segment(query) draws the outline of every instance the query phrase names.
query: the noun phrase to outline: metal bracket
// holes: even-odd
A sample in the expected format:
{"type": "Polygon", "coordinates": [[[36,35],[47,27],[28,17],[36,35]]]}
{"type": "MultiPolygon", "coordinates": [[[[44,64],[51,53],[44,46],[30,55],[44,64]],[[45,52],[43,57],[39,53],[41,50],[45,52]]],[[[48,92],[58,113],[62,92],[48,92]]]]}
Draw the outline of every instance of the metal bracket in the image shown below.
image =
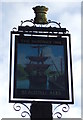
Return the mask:
{"type": "MultiPolygon", "coordinates": [[[[68,112],[70,108],[68,104],[60,104],[56,106],[52,112],[52,118],[56,116],[56,118],[57,118],[61,119],[62,117],[62,112],[68,112]],[[62,111],[61,112],[57,111],[57,110],[60,106],[62,111]]],[[[21,109],[21,107],[25,107],[27,109],[21,112],[21,117],[25,118],[28,114],[28,117],[32,118],[31,117],[31,113],[30,109],[26,104],[22,103],[15,103],[13,106],[14,110],[16,111],[20,111],[21,109]]]]}
{"type": "Polygon", "coordinates": [[[70,108],[68,104],[60,104],[54,108],[53,112],[53,116],[56,116],[57,114],[57,118],[60,118],[58,119],[62,118],[62,112],[68,112],[70,108]],[[62,107],[62,111],[61,112],[57,111],[56,113],[56,110],[60,107],[62,107]]]}
{"type": "Polygon", "coordinates": [[[21,25],[19,27],[18,25],[18,30],[15,26],[12,30],[13,31],[21,31],[19,30],[23,31],[27,31],[30,32],[28,31],[32,32],[30,31],[34,32],[35,29],[36,33],[38,31],[39,33],[40,31],[42,35],[44,31],[45,32],[47,32],[43,34],[46,34],[48,31],[49,34],[53,33],[51,34],[55,34],[55,31],[58,35],[59,33],[66,34],[70,32],[65,28],[62,28],[61,25],[62,24],[55,21],[48,20],[48,21],[45,25],[39,24],[34,24],[34,20],[32,19],[30,20],[21,21],[21,25]],[[33,24],[32,26],[31,26],[27,24],[24,26],[22,25],[27,22],[28,22],[29,22],[33,24]],[[55,24],[53,27],[51,25],[52,23],[55,24]],[[49,25],[51,26],[48,26],[49,25]],[[56,25],[58,26],[55,26],[56,25]]]}
{"type": "Polygon", "coordinates": [[[22,106],[23,107],[24,107],[28,110],[24,111],[26,110],[22,111],[21,115],[22,117],[26,117],[27,114],[30,118],[31,116],[30,109],[29,108],[26,104],[22,103],[15,103],[13,106],[14,110],[16,111],[20,111],[22,106]]]}

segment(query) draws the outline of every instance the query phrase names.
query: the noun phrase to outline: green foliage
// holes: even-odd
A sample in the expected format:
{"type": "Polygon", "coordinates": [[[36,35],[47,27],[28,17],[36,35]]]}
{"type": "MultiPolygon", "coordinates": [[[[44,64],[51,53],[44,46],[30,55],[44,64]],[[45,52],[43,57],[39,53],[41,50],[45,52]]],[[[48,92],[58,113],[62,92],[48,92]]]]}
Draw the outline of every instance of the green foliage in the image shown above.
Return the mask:
{"type": "Polygon", "coordinates": [[[23,80],[28,79],[28,75],[24,69],[24,67],[20,64],[18,64],[17,67],[17,79],[19,80],[23,80]]]}

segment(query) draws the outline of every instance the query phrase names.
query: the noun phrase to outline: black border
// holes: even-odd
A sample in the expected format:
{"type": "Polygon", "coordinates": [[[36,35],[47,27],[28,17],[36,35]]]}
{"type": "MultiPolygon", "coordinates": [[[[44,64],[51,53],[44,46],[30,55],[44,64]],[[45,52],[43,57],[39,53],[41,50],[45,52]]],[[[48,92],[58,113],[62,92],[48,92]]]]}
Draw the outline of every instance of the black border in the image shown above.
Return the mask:
{"type": "MultiPolygon", "coordinates": [[[[70,34],[66,35],[63,36],[68,36],[69,38],[69,46],[70,56],[70,60],[71,74],[71,88],[72,94],[71,92],[72,96],[72,102],[67,102],[69,101],[66,102],[63,101],[61,102],[58,103],[61,103],[65,102],[64,103],[68,103],[73,104],[74,103],[73,94],[73,82],[72,69],[72,64],[71,51],[71,41],[70,34]]],[[[11,39],[10,50],[11,48],[10,53],[10,81],[9,94],[9,102],[24,102],[22,101],[16,100],[11,100],[11,69],[12,61],[11,63],[12,59],[12,56],[11,58],[12,54],[12,35],[14,32],[11,32],[11,39]]],[[[22,39],[25,41],[26,42],[24,39],[30,38],[28,39],[30,39],[29,44],[31,43],[31,39],[35,39],[37,37],[33,36],[15,36],[15,40],[20,42],[23,42],[22,39]],[[20,41],[19,40],[20,38],[20,41]]],[[[54,40],[56,38],[58,40],[62,39],[59,37],[54,37],[54,40]]],[[[48,37],[48,39],[53,40],[53,37],[48,37]]],[[[68,63],[66,67],[67,67],[66,70],[67,68],[67,73],[68,73],[68,63]]],[[[66,48],[66,52],[65,50],[66,53],[65,54],[67,55],[67,45],[66,48]]],[[[47,39],[47,37],[42,37],[43,39],[47,39]]],[[[15,58],[15,67],[16,65],[16,56],[15,58]]],[[[38,39],[42,38],[38,36],[37,36],[38,39]]],[[[57,103],[59,102],[58,101],[53,102],[56,103],[57,103]]],[[[68,61],[67,58],[67,56],[66,57],[66,61],[68,61]]],[[[21,97],[19,98],[25,98],[23,97],[25,96],[21,97]]],[[[24,101],[25,102],[30,102],[28,101],[24,101]]],[[[69,94],[69,90],[68,88],[68,92],[69,94]]],[[[59,100],[63,100],[61,99],[63,98],[59,99],[59,100]]],[[[14,43],[17,44],[17,42],[14,43]]],[[[68,84],[67,88],[69,86],[68,84]]],[[[33,102],[33,101],[29,101],[31,102],[33,102]]],[[[15,83],[13,84],[15,85],[15,83]]],[[[13,92],[15,93],[15,91],[13,92]]],[[[15,94],[14,95],[15,98],[15,94]]],[[[15,32],[15,33],[16,33],[17,32],[15,32]]],[[[67,43],[66,42],[66,44],[67,44],[67,43]]],[[[16,46],[16,45],[15,44],[15,46],[16,46]]],[[[16,54],[15,53],[15,55],[16,55],[16,54]]],[[[67,80],[67,82],[68,82],[68,81],[67,80]]],[[[15,87],[16,86],[14,86],[14,87],[15,87]]],[[[33,99],[33,98],[32,97],[32,99],[33,99]]],[[[52,99],[52,98],[51,97],[51,99],[52,99]]],[[[57,100],[57,99],[56,98],[56,100],[57,100]]],[[[68,98],[68,100],[69,100],[69,99],[68,98]]],[[[44,102],[44,101],[43,100],[43,102],[44,102]]],[[[46,101],[45,100],[45,102],[46,102],[46,101]]],[[[48,101],[47,100],[47,102],[48,102],[48,101]]]]}

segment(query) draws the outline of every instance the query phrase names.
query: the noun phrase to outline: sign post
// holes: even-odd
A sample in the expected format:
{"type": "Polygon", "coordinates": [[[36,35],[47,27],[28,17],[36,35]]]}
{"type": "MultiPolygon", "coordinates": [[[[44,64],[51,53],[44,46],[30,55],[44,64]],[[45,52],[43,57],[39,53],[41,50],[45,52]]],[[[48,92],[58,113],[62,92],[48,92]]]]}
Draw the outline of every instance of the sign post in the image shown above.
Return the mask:
{"type": "Polygon", "coordinates": [[[31,120],[40,119],[45,119],[52,120],[52,104],[50,103],[33,103],[31,106],[31,120]]]}
{"type": "Polygon", "coordinates": [[[32,103],[30,111],[31,113],[31,120],[35,118],[46,118],[46,117],[50,120],[52,120],[52,103],[57,104],[72,104],[74,103],[73,96],[73,84],[72,69],[71,48],[71,40],[70,35],[66,29],[67,28],[61,28],[60,23],[54,22],[56,21],[50,21],[52,20],[47,21],[46,16],[47,8],[43,6],[35,6],[37,7],[33,8],[36,14],[36,16],[34,20],[27,20],[23,22],[22,22],[20,27],[19,25],[17,31],[11,31],[11,47],[10,60],[11,58],[10,65],[10,77],[9,102],[23,103],[32,103]],[[46,24],[51,24],[49,23],[54,23],[59,26],[57,27],[42,27],[46,24]],[[24,22],[30,22],[34,24],[35,25],[30,27],[28,26],[23,26],[24,22]],[[41,24],[43,26],[40,27],[36,27],[36,24],[41,24]]]}

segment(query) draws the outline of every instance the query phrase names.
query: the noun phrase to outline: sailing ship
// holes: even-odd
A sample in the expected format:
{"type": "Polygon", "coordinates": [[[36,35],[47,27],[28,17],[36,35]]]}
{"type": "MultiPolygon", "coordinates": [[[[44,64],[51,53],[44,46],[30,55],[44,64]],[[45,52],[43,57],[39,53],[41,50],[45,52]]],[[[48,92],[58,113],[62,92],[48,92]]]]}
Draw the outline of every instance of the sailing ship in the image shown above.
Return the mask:
{"type": "Polygon", "coordinates": [[[29,56],[25,57],[30,61],[28,62],[30,63],[26,64],[25,70],[28,74],[28,78],[30,83],[30,88],[34,89],[34,88],[38,89],[36,88],[40,89],[45,88],[46,90],[47,80],[47,75],[45,73],[48,68],[49,68],[50,64],[45,64],[45,61],[50,57],[43,56],[42,51],[42,49],[46,46],[35,45],[37,46],[32,46],[30,47],[38,49],[38,55],[36,56],[29,56]]]}
{"type": "MultiPolygon", "coordinates": [[[[51,62],[46,62],[49,58],[49,56],[44,56],[43,53],[43,48],[46,46],[40,45],[36,45],[34,46],[30,46],[33,48],[37,49],[38,53],[38,55],[34,56],[27,56],[26,59],[28,59],[28,63],[24,66],[26,67],[24,68],[28,75],[28,79],[30,84],[29,87],[29,88],[34,89],[47,89],[47,84],[49,84],[49,88],[51,89],[60,88],[58,87],[62,88],[63,85],[60,83],[63,83],[63,79],[64,79],[62,75],[61,75],[63,70],[62,69],[62,62],[61,63],[61,74],[54,62],[51,60],[51,62]],[[53,65],[56,70],[52,71],[54,70],[50,70],[49,73],[49,79],[48,76],[46,73],[46,71],[53,65]]],[[[62,61],[62,58],[61,60],[62,61]]]]}

